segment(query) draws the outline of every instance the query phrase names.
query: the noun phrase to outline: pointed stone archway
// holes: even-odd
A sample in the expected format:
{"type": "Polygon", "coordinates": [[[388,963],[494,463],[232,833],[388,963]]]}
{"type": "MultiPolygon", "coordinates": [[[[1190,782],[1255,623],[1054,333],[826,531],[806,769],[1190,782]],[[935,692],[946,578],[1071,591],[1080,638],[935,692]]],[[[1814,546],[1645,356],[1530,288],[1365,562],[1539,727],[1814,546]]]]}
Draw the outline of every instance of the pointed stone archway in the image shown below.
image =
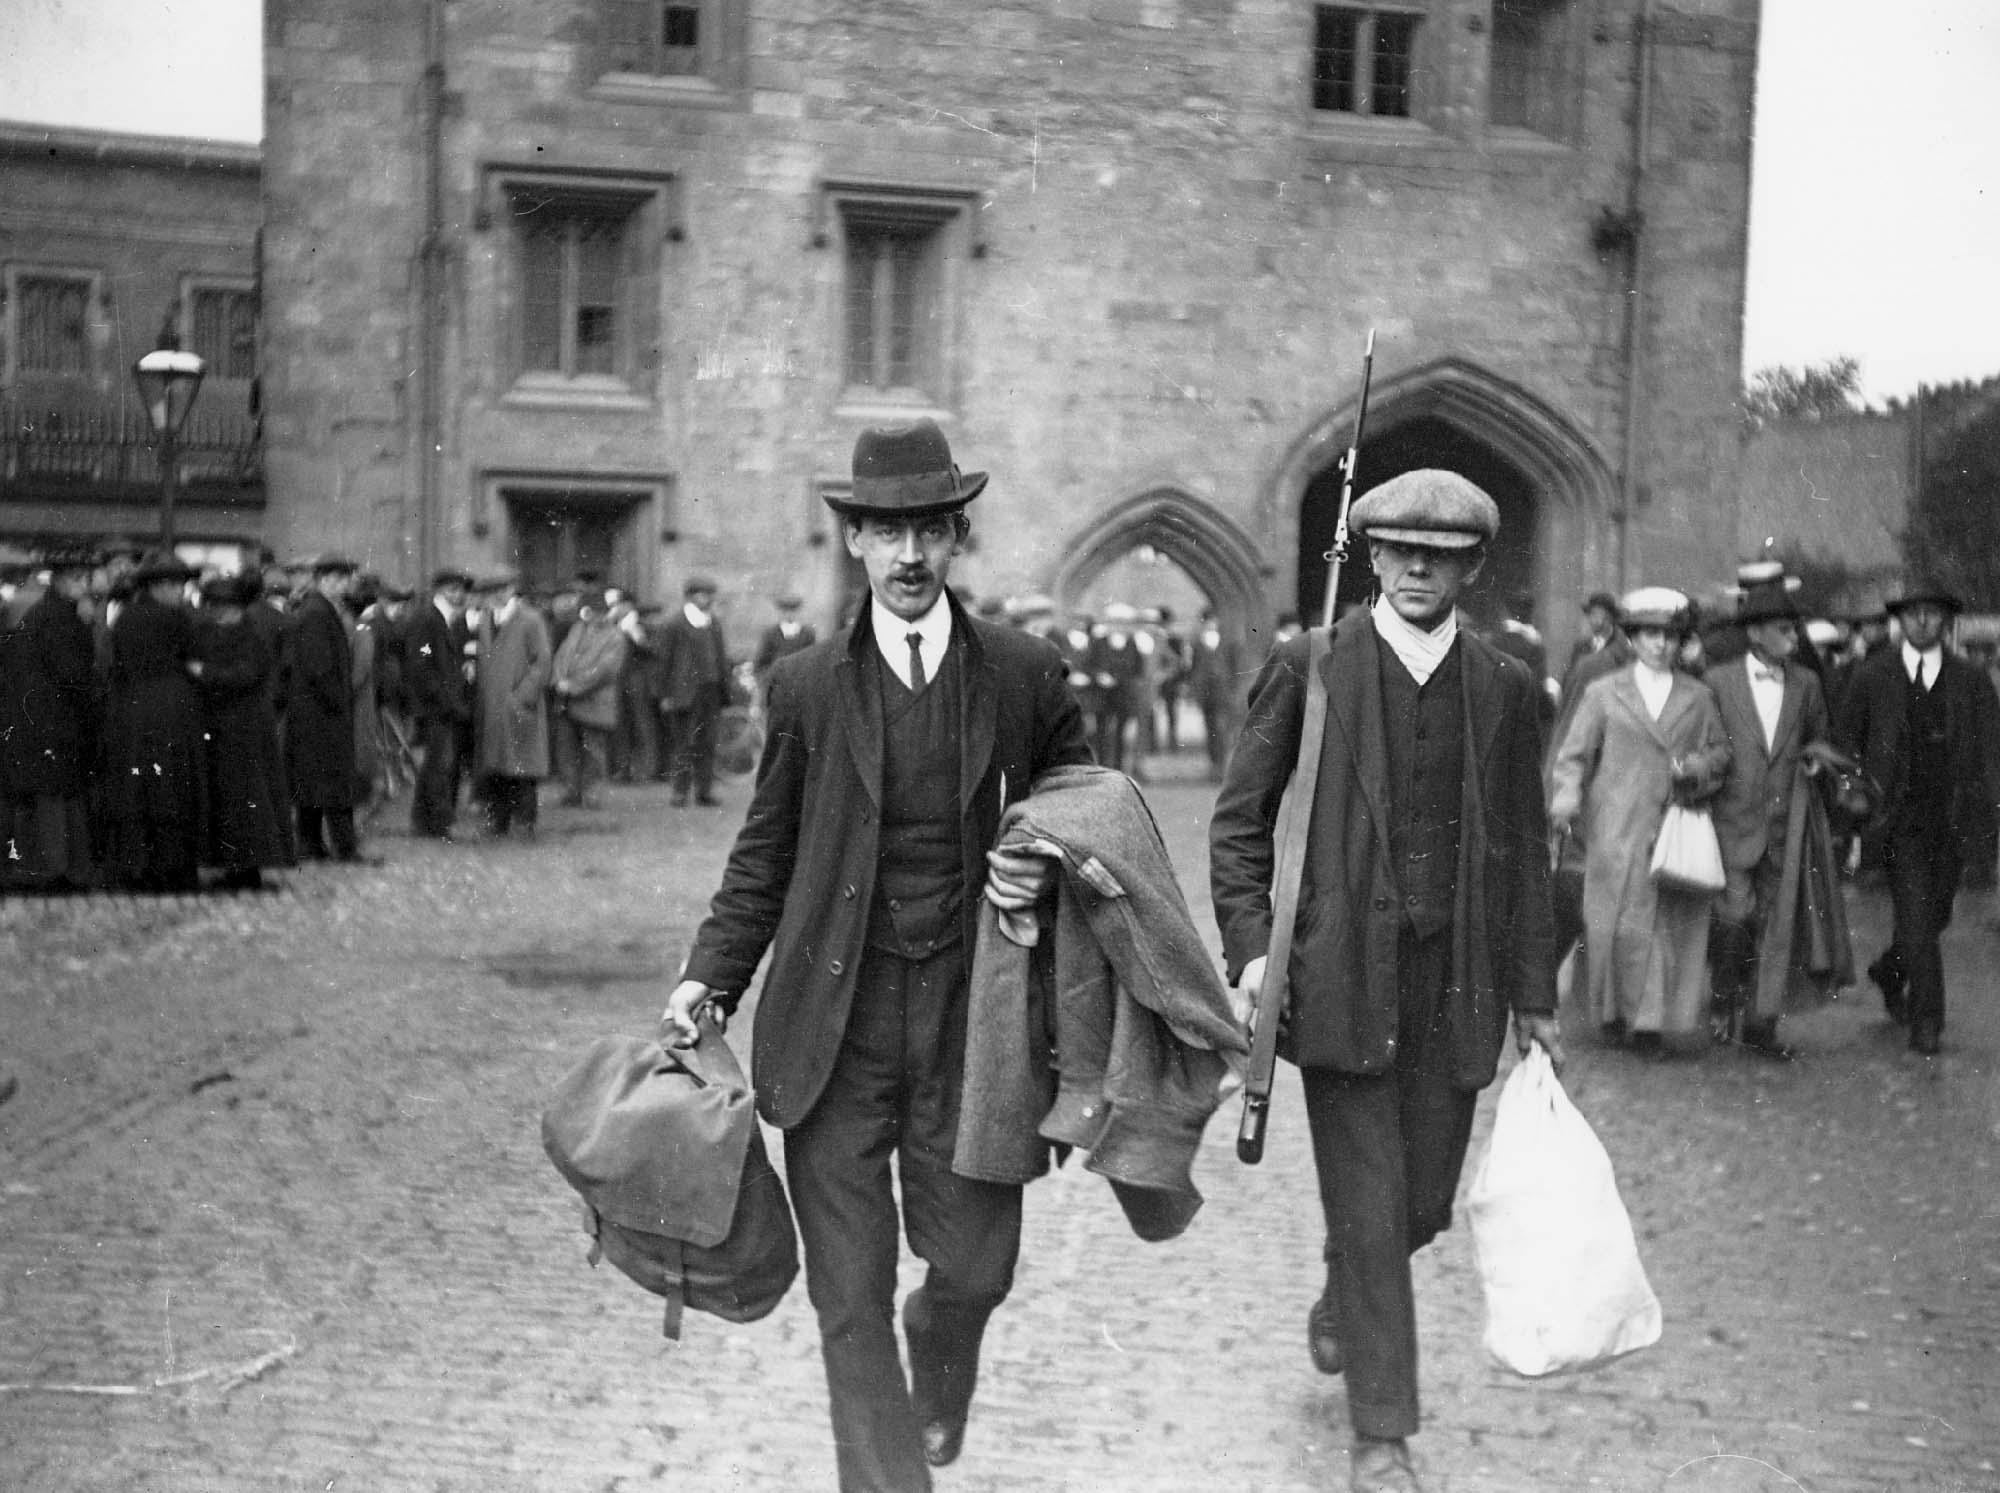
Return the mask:
{"type": "Polygon", "coordinates": [[[1057,605],[1067,611],[1105,568],[1134,549],[1148,545],[1179,566],[1211,601],[1223,632],[1240,639],[1264,623],[1266,581],[1261,556],[1252,538],[1224,512],[1182,485],[1167,482],[1152,484],[1106,508],[1068,545],[1051,587],[1057,605]]]}
{"type": "MultiPolygon", "coordinates": [[[[1566,634],[1576,600],[1612,574],[1617,479],[1595,445],[1567,415],[1531,392],[1463,358],[1447,357],[1378,381],[1371,391],[1356,494],[1414,466],[1437,465],[1460,470],[1492,491],[1502,510],[1502,532],[1481,582],[1485,604],[1496,609],[1517,592],[1535,598],[1538,622],[1566,634]]],[[[1319,556],[1330,543],[1340,486],[1339,465],[1351,436],[1358,390],[1317,418],[1290,446],[1265,492],[1275,560],[1274,601],[1316,620],[1325,589],[1319,556]]],[[[1342,603],[1366,595],[1365,556],[1357,545],[1342,576],[1342,603]]]]}

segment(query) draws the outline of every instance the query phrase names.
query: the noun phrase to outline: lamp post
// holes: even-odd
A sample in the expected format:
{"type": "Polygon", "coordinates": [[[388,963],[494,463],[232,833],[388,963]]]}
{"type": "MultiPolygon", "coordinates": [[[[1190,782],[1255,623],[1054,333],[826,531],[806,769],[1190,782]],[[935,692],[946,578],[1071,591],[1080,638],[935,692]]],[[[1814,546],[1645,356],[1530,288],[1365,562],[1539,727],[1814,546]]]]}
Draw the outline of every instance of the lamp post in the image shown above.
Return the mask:
{"type": "Polygon", "coordinates": [[[133,377],[156,444],[160,477],[160,543],[170,553],[175,545],[175,502],[177,490],[177,441],[200,387],[206,367],[200,356],[179,350],[172,335],[162,333],[161,346],[143,355],[134,365],[133,377]]]}

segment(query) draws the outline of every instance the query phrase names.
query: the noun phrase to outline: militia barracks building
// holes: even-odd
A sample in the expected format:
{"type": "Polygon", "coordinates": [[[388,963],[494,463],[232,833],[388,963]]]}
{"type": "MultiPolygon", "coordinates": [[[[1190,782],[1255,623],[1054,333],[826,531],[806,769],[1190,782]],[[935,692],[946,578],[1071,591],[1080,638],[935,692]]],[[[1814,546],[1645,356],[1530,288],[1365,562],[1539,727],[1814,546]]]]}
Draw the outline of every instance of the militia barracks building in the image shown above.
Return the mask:
{"type": "Polygon", "coordinates": [[[520,566],[539,585],[589,567],[645,596],[675,597],[689,572],[714,574],[746,622],[786,588],[830,620],[858,584],[822,497],[842,490],[859,430],[924,414],[940,420],[963,467],[992,471],[963,575],[980,597],[1037,588],[1066,601],[1140,545],[1179,563],[1236,630],[1256,635],[1282,610],[1317,611],[1368,330],[1378,335],[1360,485],[1424,464],[1465,470],[1499,499],[1504,529],[1475,606],[1532,594],[1559,641],[1588,589],[1652,580],[1701,589],[1736,560],[1739,374],[1758,0],[1383,0],[998,0],[967,6],[697,0],[268,0],[261,367],[267,542],[287,553],[335,546],[406,582],[443,563],[520,566]]]}

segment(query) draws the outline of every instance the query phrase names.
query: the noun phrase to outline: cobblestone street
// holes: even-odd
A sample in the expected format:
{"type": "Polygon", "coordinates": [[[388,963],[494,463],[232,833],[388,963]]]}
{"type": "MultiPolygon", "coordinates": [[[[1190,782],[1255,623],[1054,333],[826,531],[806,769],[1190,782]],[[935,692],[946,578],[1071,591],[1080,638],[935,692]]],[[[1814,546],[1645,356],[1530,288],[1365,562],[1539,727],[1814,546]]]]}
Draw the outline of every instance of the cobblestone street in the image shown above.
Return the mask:
{"type": "MultiPolygon", "coordinates": [[[[540,845],[412,842],[386,813],[380,869],[302,869],[278,895],[192,899],[109,898],[0,904],[1,1063],[20,1083],[0,1112],[0,1489],[8,1493],[401,1493],[830,1488],[833,1468],[817,1342],[802,1283],[772,1318],[740,1329],[693,1315],[678,1346],[661,1340],[657,1304],[609,1267],[588,1270],[575,1199],[541,1154],[538,1113],[555,1080],[595,1036],[649,1031],[748,797],[737,782],[719,810],[671,810],[662,788],[614,787],[604,811],[546,809],[540,845]]],[[[1940,1060],[1911,1057],[1868,986],[1785,1030],[1805,1056],[1785,1067],[1724,1050],[1690,1061],[1647,1061],[1600,1047],[1572,1020],[1568,1088],[1611,1152],[1667,1324],[1660,1345],[1595,1374],[1526,1383],[1484,1359],[1478,1279],[1464,1221],[1418,1259],[1427,1428],[1414,1444],[1427,1487],[1453,1493],[1547,1490],[2000,1490],[2000,959],[1989,894],[1964,895],[1946,945],[1952,1011],[1940,1060]]],[[[1345,1488],[1347,1432],[1342,1382],[1314,1375],[1303,1347],[1303,1317],[1318,1288],[1319,1223],[1297,1084],[1285,1070],[1262,1167],[1234,1161],[1235,1102],[1215,1119],[1195,1172],[1208,1206],[1180,1241],[1150,1246],[1133,1237],[1104,1182],[1075,1164],[1032,1187],[1017,1293],[995,1321],[963,1459],[938,1478],[952,1492],[1345,1488]]],[[[1206,784],[1149,790],[1206,936],[1206,784]]],[[[1859,964],[1887,934],[1886,896],[1851,893],[1859,964]]]]}

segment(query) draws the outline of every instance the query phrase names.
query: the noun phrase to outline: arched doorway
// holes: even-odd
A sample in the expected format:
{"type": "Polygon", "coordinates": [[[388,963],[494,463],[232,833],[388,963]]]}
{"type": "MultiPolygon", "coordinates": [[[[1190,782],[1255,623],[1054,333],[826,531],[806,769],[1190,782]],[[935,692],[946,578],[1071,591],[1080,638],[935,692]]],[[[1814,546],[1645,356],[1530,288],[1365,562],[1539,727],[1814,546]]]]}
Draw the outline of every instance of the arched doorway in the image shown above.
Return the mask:
{"type": "MultiPolygon", "coordinates": [[[[1184,487],[1163,484],[1151,486],[1108,507],[1069,543],[1051,588],[1058,606],[1068,611],[1084,600],[1094,581],[1127,557],[1147,550],[1185,576],[1213,606],[1224,633],[1241,640],[1252,625],[1262,626],[1264,584],[1257,549],[1247,534],[1228,516],[1184,487]]],[[[1139,606],[1156,604],[1154,598],[1137,595],[1121,598],[1139,606]]]]}
{"type": "MultiPolygon", "coordinates": [[[[1602,583],[1611,571],[1616,477],[1586,436],[1566,416],[1533,394],[1463,359],[1447,358],[1379,380],[1371,394],[1367,431],[1360,454],[1356,495],[1403,471],[1432,465],[1459,470],[1490,492],[1501,508],[1501,534],[1467,607],[1488,621],[1516,595],[1533,598],[1538,623],[1567,625],[1574,600],[1602,583]]],[[[1352,433],[1354,395],[1321,416],[1292,446],[1267,492],[1274,520],[1292,528],[1289,577],[1280,577],[1277,601],[1293,603],[1308,621],[1318,621],[1325,593],[1326,563],[1322,557],[1331,544],[1341,484],[1340,462],[1352,433]]],[[[1364,546],[1356,542],[1342,575],[1338,605],[1364,600],[1371,593],[1364,546]]]]}

